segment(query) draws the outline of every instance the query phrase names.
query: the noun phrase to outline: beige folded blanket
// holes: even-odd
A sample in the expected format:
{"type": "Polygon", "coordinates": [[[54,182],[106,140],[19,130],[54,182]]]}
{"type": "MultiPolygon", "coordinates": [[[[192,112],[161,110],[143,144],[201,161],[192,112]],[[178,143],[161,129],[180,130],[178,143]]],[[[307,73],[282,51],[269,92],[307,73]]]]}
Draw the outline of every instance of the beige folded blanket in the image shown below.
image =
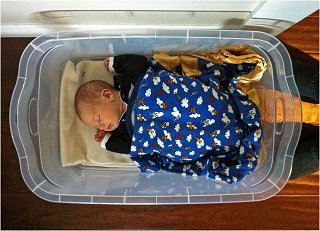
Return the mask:
{"type": "Polygon", "coordinates": [[[102,148],[94,139],[97,130],[86,126],[82,123],[76,114],[74,106],[74,97],[80,85],[88,81],[96,79],[105,81],[112,85],[113,85],[113,73],[108,73],[104,67],[103,61],[96,61],[87,60],[79,62],[76,66],[71,60],[66,63],[61,82],[60,103],[60,150],[62,166],[73,166],[79,164],[93,166],[118,167],[134,167],[135,165],[127,154],[125,155],[108,151],[102,148]]]}

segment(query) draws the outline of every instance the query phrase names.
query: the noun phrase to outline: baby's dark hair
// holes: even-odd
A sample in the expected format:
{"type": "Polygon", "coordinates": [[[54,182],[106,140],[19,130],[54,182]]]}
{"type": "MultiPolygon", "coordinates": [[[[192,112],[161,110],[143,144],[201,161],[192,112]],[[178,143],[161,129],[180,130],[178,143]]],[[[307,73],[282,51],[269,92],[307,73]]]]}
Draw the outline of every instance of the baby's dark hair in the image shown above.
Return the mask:
{"type": "Polygon", "coordinates": [[[104,89],[108,89],[112,90],[114,89],[111,85],[104,81],[98,80],[92,80],[81,85],[77,91],[76,95],[75,96],[75,107],[77,115],[80,117],[81,113],[81,105],[86,105],[84,104],[90,105],[94,104],[94,103],[99,101],[101,94],[101,93],[104,89]]]}

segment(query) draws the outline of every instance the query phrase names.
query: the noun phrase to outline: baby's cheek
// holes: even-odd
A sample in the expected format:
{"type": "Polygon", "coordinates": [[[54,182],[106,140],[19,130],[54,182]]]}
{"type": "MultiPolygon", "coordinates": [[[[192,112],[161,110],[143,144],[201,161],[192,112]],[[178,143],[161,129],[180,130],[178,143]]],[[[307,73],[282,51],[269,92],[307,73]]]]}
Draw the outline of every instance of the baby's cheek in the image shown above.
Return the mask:
{"type": "Polygon", "coordinates": [[[120,124],[120,122],[118,120],[115,124],[115,128],[113,129],[116,129],[120,124]]]}

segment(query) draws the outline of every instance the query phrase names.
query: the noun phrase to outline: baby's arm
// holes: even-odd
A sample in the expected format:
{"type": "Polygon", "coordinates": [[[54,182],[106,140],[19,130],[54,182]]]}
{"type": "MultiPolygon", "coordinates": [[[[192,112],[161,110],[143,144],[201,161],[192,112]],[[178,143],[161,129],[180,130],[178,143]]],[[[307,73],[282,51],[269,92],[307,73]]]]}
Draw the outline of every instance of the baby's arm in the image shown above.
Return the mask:
{"type": "Polygon", "coordinates": [[[101,130],[99,129],[95,136],[94,140],[98,142],[99,143],[101,143],[104,138],[108,132],[103,130],[101,130]]]}
{"type": "Polygon", "coordinates": [[[109,60],[111,59],[107,58],[104,60],[104,65],[108,73],[109,72],[110,72],[109,64],[109,60]]]}
{"type": "Polygon", "coordinates": [[[110,151],[119,153],[128,154],[130,153],[131,143],[131,139],[127,133],[127,132],[122,131],[114,133],[114,135],[113,136],[111,132],[109,132],[102,130],[98,130],[95,136],[94,140],[101,144],[101,147],[110,151]]]}
{"type": "Polygon", "coordinates": [[[104,64],[105,67],[108,72],[115,72],[118,74],[113,76],[115,90],[121,90],[125,92],[129,92],[133,85],[134,86],[136,82],[140,77],[141,75],[145,74],[149,67],[148,59],[144,56],[140,55],[128,54],[119,55],[105,59],[104,64]]]}
{"type": "Polygon", "coordinates": [[[101,147],[104,148],[106,147],[106,143],[107,143],[111,135],[111,133],[106,131],[102,130],[99,129],[95,136],[94,140],[99,143],[101,143],[101,147]]]}
{"type": "Polygon", "coordinates": [[[110,58],[106,58],[104,61],[104,65],[108,73],[109,72],[116,72],[114,68],[114,58],[116,57],[108,57],[110,58]]]}
{"type": "Polygon", "coordinates": [[[110,58],[106,58],[104,61],[104,63],[103,63],[108,73],[109,72],[115,72],[115,71],[113,67],[113,63],[114,57],[108,57],[110,58]]]}
{"type": "Polygon", "coordinates": [[[115,72],[122,75],[126,76],[126,78],[132,78],[137,79],[148,70],[149,66],[148,59],[144,56],[140,55],[128,54],[123,54],[125,55],[120,55],[113,57],[106,58],[104,61],[104,65],[108,73],[109,72],[115,72]]]}
{"type": "Polygon", "coordinates": [[[125,54],[123,55],[119,55],[114,57],[112,66],[115,72],[122,75],[126,78],[132,78],[137,80],[139,77],[147,71],[149,67],[148,60],[145,56],[139,55],[129,54],[125,54]]]}

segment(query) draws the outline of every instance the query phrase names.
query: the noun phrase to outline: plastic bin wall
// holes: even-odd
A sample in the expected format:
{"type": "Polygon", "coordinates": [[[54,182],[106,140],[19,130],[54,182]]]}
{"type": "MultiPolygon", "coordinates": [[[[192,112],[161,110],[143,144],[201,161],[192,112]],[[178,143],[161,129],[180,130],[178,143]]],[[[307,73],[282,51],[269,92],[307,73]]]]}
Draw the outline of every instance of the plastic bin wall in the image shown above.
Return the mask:
{"type": "Polygon", "coordinates": [[[294,79],[290,57],[282,43],[274,37],[265,33],[250,31],[181,30],[150,30],[104,31],[84,31],[76,33],[56,33],[41,36],[32,41],[26,48],[21,57],[16,85],[12,97],[10,109],[10,126],[13,140],[17,151],[22,175],[27,186],[39,197],[52,202],[100,204],[186,204],[239,202],[258,201],[272,197],[284,187],[290,175],[294,153],[301,131],[302,118],[300,97],[294,79]],[[125,53],[142,54],[149,57],[156,53],[163,52],[174,55],[191,52],[200,52],[216,50],[238,44],[251,48],[267,60],[268,68],[261,81],[255,85],[263,99],[261,111],[264,135],[259,164],[254,172],[239,183],[231,185],[200,177],[196,178],[161,172],[153,174],[141,174],[137,168],[125,168],[127,169],[76,166],[63,168],[60,161],[59,126],[59,107],[60,83],[65,63],[69,60],[76,62],[85,59],[102,60],[107,57],[125,53]],[[277,108],[283,110],[283,117],[277,118],[277,108]]]}

